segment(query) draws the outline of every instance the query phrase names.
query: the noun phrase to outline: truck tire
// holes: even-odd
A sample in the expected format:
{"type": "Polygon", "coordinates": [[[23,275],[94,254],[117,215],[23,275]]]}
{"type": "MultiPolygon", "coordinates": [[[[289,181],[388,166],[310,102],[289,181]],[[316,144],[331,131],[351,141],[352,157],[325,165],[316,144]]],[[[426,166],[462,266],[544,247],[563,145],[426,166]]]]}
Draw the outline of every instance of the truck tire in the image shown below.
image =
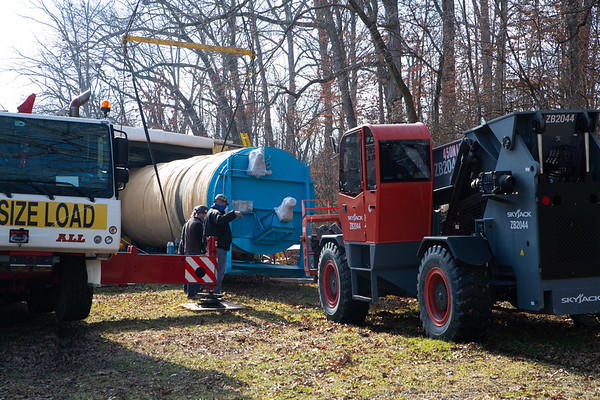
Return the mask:
{"type": "Polygon", "coordinates": [[[484,267],[465,265],[456,260],[447,249],[436,245],[428,249],[421,260],[417,282],[417,293],[420,316],[425,333],[431,338],[456,341],[479,340],[484,336],[488,325],[491,313],[491,304],[488,287],[489,281],[484,267]]]}
{"type": "Polygon", "coordinates": [[[57,319],[61,321],[72,321],[84,319],[89,315],[91,308],[93,293],[93,287],[88,284],[87,270],[83,259],[68,258],[61,263],[59,267],[60,280],[58,293],[55,305],[55,311],[57,319]]]}
{"type": "Polygon", "coordinates": [[[321,305],[328,320],[340,323],[345,323],[360,324],[364,322],[369,309],[369,303],[352,299],[351,279],[350,272],[345,255],[344,249],[332,242],[327,242],[322,249],[319,262],[319,270],[318,279],[320,299],[321,305]]]}

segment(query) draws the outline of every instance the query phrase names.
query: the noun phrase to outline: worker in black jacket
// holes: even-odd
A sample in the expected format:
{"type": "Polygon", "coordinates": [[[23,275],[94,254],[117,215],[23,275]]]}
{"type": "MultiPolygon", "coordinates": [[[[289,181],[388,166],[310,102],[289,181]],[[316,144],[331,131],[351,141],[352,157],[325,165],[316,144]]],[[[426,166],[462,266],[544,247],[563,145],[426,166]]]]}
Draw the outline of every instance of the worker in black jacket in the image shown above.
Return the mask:
{"type": "MultiPolygon", "coordinates": [[[[199,205],[194,208],[192,216],[188,220],[183,227],[181,237],[181,239],[178,250],[179,254],[192,255],[198,255],[206,253],[206,241],[204,235],[204,222],[208,209],[205,205],[199,205]]],[[[195,298],[201,288],[199,284],[189,284],[184,286],[184,291],[188,294],[188,298],[195,298]]]]}
{"type": "Polygon", "coordinates": [[[232,241],[232,235],[229,223],[237,217],[244,217],[240,211],[232,211],[225,213],[226,206],[228,205],[227,197],[223,194],[218,194],[215,198],[213,204],[206,215],[204,232],[206,240],[212,236],[217,238],[217,282],[213,292],[215,294],[221,294],[221,286],[225,273],[227,253],[230,249],[232,241]]]}

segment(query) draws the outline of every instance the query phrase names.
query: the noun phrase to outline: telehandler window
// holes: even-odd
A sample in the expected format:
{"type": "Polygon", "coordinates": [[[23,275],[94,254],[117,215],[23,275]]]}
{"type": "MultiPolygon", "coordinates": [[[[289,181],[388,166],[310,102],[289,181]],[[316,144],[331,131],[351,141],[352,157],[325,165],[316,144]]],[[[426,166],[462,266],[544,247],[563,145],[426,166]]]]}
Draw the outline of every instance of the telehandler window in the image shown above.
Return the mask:
{"type": "Polygon", "coordinates": [[[339,176],[340,178],[340,192],[352,196],[356,196],[362,192],[362,164],[360,131],[356,131],[348,134],[342,139],[340,146],[339,176]]]}
{"type": "Polygon", "coordinates": [[[367,176],[366,177],[367,190],[376,190],[376,162],[375,143],[373,135],[369,128],[365,128],[364,133],[365,143],[364,148],[365,146],[365,163],[367,176]]]}
{"type": "Polygon", "coordinates": [[[429,141],[425,140],[387,140],[379,142],[380,166],[381,182],[397,182],[420,181],[427,181],[431,179],[430,168],[430,156],[429,141]]]}

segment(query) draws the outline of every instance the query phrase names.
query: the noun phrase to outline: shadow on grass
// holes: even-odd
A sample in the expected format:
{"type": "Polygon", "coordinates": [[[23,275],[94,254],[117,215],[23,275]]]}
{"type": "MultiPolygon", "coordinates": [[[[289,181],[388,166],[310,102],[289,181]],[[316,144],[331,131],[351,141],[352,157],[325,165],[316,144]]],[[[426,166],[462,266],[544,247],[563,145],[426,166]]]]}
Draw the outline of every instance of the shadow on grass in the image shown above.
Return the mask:
{"type": "Polygon", "coordinates": [[[169,291],[182,288],[182,284],[130,284],[125,286],[113,285],[108,285],[104,286],[100,289],[103,293],[110,294],[116,294],[126,292],[131,294],[135,293],[158,292],[169,291]]]}
{"type": "Polygon", "coordinates": [[[290,305],[302,305],[319,306],[318,287],[309,280],[287,280],[275,277],[270,277],[255,275],[235,275],[225,277],[223,285],[225,291],[231,291],[237,295],[250,297],[256,299],[273,301],[290,305]]]}
{"type": "MultiPolygon", "coordinates": [[[[243,304],[267,301],[279,304],[284,304],[301,309],[319,306],[318,299],[315,288],[288,282],[280,282],[263,276],[251,275],[238,275],[230,277],[226,277],[223,286],[224,294],[223,299],[236,304],[244,305],[246,308],[239,310],[232,310],[218,309],[191,313],[181,308],[188,315],[180,315],[160,317],[153,317],[148,319],[130,318],[120,316],[116,319],[90,323],[98,325],[98,329],[108,332],[115,332],[124,330],[141,331],[149,329],[162,329],[170,327],[178,327],[209,326],[216,323],[259,325],[255,320],[274,323],[291,323],[279,312],[271,312],[264,309],[256,309],[250,304],[243,304]]],[[[155,285],[140,284],[124,287],[104,287],[100,290],[103,295],[116,295],[181,290],[181,285],[155,285]]],[[[181,302],[189,303],[193,301],[185,299],[182,291],[181,302]]]]}
{"type": "Polygon", "coordinates": [[[482,345],[488,351],[518,358],[522,357],[564,368],[573,368],[580,372],[600,373],[598,361],[600,361],[600,335],[598,329],[587,329],[575,326],[568,316],[558,316],[524,313],[509,308],[495,307],[493,314],[493,318],[485,340],[482,345]]]}
{"type": "Polygon", "coordinates": [[[281,315],[274,313],[249,309],[242,310],[222,311],[201,311],[193,315],[169,316],[157,317],[145,319],[133,318],[121,318],[114,320],[104,320],[87,324],[97,330],[108,333],[121,332],[127,331],[131,332],[153,330],[163,330],[171,328],[210,327],[217,323],[222,324],[244,324],[254,326],[260,326],[260,324],[247,316],[262,320],[268,322],[284,322],[285,320],[281,315]]]}
{"type": "MultiPolygon", "coordinates": [[[[178,399],[186,398],[219,399],[247,399],[236,390],[246,384],[217,370],[206,368],[199,364],[192,368],[160,358],[134,351],[104,337],[106,330],[124,328],[131,329],[135,324],[131,321],[112,321],[89,324],[83,321],[67,323],[58,323],[53,314],[35,315],[28,314],[24,303],[0,307],[4,323],[0,329],[0,398],[5,399],[178,399]]],[[[188,323],[184,318],[174,323],[188,323]]],[[[172,321],[158,321],[165,324],[172,321]]]]}
{"type": "MultiPolygon", "coordinates": [[[[319,303],[317,287],[313,284],[276,281],[262,278],[227,277],[224,286],[225,291],[234,298],[245,298],[274,305],[274,309],[251,309],[158,317],[145,320],[131,318],[62,324],[56,322],[53,315],[30,316],[22,304],[10,312],[0,309],[0,326],[0,398],[111,398],[117,399],[134,398],[170,399],[189,398],[216,399],[243,398],[235,388],[246,384],[219,371],[196,364],[190,368],[174,362],[171,356],[155,357],[134,351],[106,338],[108,334],[146,331],[154,329],[165,332],[172,328],[201,326],[208,327],[217,324],[236,326],[243,324],[259,326],[263,323],[274,323],[292,329],[301,328],[302,322],[285,319],[282,310],[291,307],[300,314],[309,315],[319,303]]],[[[557,369],[561,368],[583,376],[599,374],[600,348],[597,332],[575,328],[569,318],[528,314],[502,308],[494,310],[494,316],[486,339],[478,344],[466,344],[478,350],[514,359],[537,362],[557,369]]],[[[383,333],[414,338],[423,338],[416,300],[391,296],[384,298],[372,306],[363,328],[371,337],[383,333]]],[[[174,285],[168,285],[163,289],[141,285],[123,290],[134,293],[150,290],[173,290],[174,285]]],[[[115,293],[122,293],[123,289],[114,289],[115,293]]],[[[307,336],[315,332],[307,328],[307,336]]]]}
{"type": "MultiPolygon", "coordinates": [[[[483,340],[475,345],[490,353],[523,360],[532,361],[567,370],[571,370],[582,375],[600,375],[600,331],[596,329],[587,329],[575,326],[569,317],[526,313],[497,305],[493,310],[492,319],[483,340]]],[[[410,337],[425,337],[419,316],[416,300],[396,297],[383,298],[380,304],[372,305],[364,327],[375,333],[382,332],[410,337]]]]}
{"type": "MultiPolygon", "coordinates": [[[[586,329],[575,326],[568,316],[559,316],[524,313],[499,304],[494,307],[492,319],[485,338],[480,345],[489,350],[511,355],[516,354],[536,359],[540,355],[544,355],[548,346],[557,351],[565,350],[586,353],[594,353],[594,357],[600,357],[600,330],[586,329]]],[[[248,279],[238,276],[227,278],[227,282],[236,294],[242,293],[250,297],[291,305],[304,305],[308,308],[320,307],[317,284],[279,281],[259,276],[248,279]]],[[[393,296],[388,296],[379,299],[377,303],[371,305],[364,327],[375,333],[386,333],[402,335],[410,337],[424,337],[416,299],[393,296]]],[[[272,317],[268,312],[263,318],[267,319],[272,317]]]]}

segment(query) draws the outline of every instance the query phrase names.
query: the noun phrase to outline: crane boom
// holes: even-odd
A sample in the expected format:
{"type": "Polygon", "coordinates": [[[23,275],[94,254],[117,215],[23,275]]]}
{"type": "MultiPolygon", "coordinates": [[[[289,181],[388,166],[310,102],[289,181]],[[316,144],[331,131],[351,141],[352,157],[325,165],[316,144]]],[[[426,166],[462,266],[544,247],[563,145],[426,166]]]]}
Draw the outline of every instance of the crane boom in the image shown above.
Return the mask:
{"type": "Polygon", "coordinates": [[[162,45],[173,46],[185,48],[211,51],[249,56],[253,58],[254,54],[252,50],[229,47],[216,46],[200,44],[188,42],[182,42],[162,39],[150,38],[128,35],[124,35],[122,39],[123,43],[125,44],[132,41],[162,45]]]}

